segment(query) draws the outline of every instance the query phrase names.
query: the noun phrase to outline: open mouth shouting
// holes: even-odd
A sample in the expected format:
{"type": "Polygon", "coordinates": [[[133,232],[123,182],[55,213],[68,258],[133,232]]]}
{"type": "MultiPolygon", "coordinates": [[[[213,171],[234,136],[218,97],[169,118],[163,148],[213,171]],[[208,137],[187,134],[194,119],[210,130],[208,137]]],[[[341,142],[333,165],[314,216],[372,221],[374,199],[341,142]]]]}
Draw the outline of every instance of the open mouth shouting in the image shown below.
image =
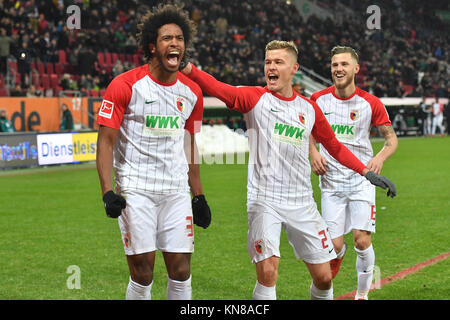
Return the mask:
{"type": "Polygon", "coordinates": [[[173,50],[170,50],[167,55],[167,62],[170,68],[171,67],[178,68],[181,61],[181,51],[177,49],[173,50]]]}
{"type": "Polygon", "coordinates": [[[273,73],[270,73],[267,75],[267,79],[268,85],[273,86],[277,84],[279,77],[279,76],[273,73]]]}

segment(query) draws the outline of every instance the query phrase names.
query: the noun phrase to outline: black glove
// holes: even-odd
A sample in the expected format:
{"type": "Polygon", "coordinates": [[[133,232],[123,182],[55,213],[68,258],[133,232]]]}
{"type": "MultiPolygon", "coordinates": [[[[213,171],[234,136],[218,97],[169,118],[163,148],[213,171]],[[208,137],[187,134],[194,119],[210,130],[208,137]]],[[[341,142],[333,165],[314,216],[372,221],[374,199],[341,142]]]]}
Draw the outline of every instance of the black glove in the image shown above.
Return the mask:
{"type": "Polygon", "coordinates": [[[107,217],[116,218],[120,216],[121,214],[122,208],[123,210],[126,206],[126,200],[120,195],[116,194],[111,190],[110,189],[103,197],[104,205],[107,217]]]}
{"type": "Polygon", "coordinates": [[[391,181],[387,178],[383,176],[379,175],[372,171],[369,171],[365,176],[370,182],[372,184],[376,186],[378,186],[384,189],[388,188],[387,196],[394,197],[396,196],[396,188],[393,182],[391,181]]]}
{"type": "Polygon", "coordinates": [[[192,198],[192,207],[194,223],[199,226],[205,229],[210,225],[211,221],[211,212],[204,195],[199,195],[192,198]]]}

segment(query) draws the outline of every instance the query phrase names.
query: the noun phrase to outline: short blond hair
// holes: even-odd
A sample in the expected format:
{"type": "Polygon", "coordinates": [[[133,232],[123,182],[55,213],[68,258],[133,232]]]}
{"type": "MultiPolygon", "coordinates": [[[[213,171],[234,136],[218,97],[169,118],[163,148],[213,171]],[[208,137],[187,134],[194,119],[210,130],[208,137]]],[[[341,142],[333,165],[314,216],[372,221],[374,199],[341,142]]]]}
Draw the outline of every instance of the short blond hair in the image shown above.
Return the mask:
{"type": "Polygon", "coordinates": [[[351,55],[356,61],[359,65],[359,56],[355,49],[352,48],[347,46],[336,46],[332,48],[331,53],[331,59],[334,55],[344,53],[350,53],[351,55]]]}
{"type": "Polygon", "coordinates": [[[298,58],[298,51],[297,47],[294,43],[293,41],[289,41],[273,40],[268,43],[265,48],[265,51],[281,49],[286,49],[290,52],[297,58],[298,58]]]}

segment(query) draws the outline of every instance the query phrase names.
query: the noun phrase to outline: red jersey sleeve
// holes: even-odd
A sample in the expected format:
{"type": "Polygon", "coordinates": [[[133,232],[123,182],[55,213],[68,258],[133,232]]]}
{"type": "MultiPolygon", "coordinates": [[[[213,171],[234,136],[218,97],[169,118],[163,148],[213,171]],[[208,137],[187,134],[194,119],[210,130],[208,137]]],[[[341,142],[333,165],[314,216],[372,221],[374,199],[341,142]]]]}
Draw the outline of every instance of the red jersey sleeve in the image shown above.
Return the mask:
{"type": "Polygon", "coordinates": [[[188,77],[197,83],[206,94],[218,98],[226,104],[228,108],[243,113],[249,112],[257,103],[262,95],[266,90],[261,87],[247,87],[249,86],[238,87],[232,86],[217,80],[212,76],[205,72],[200,70],[193,65],[192,66],[192,70],[188,77]]]}
{"type": "Polygon", "coordinates": [[[385,107],[381,100],[375,96],[357,87],[358,92],[357,93],[367,101],[368,101],[371,107],[372,111],[372,115],[371,126],[376,127],[382,125],[392,126],[389,116],[385,107]]]}
{"type": "Polygon", "coordinates": [[[185,125],[185,129],[191,133],[191,134],[200,132],[202,123],[203,113],[203,94],[201,89],[198,84],[197,84],[180,72],[178,75],[180,81],[181,81],[189,87],[196,96],[197,100],[194,106],[192,113],[186,121],[185,125]]]}
{"type": "Polygon", "coordinates": [[[362,174],[363,169],[367,167],[351,152],[351,151],[338,141],[332,129],[321,110],[315,102],[311,101],[313,107],[315,111],[315,122],[312,131],[312,133],[316,141],[322,144],[330,154],[332,156],[343,165],[352,170],[362,174]]]}
{"type": "Polygon", "coordinates": [[[127,82],[124,78],[119,76],[114,79],[110,83],[107,88],[98,114],[97,121],[98,124],[113,128],[119,130],[123,117],[123,115],[128,105],[131,98],[132,92],[131,84],[127,82]]]}

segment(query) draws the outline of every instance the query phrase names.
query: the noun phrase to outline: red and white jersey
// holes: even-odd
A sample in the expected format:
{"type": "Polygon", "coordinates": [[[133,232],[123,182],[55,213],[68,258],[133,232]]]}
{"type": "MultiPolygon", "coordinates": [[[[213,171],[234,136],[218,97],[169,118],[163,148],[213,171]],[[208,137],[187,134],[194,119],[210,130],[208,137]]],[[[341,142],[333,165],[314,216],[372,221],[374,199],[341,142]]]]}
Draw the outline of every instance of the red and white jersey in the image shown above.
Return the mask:
{"type": "Polygon", "coordinates": [[[340,159],[359,172],[366,167],[347,151],[343,145],[339,144],[321,111],[315,103],[295,93],[289,98],[282,97],[262,87],[234,87],[218,81],[208,74],[193,67],[190,78],[197,82],[205,93],[216,97],[225,102],[228,108],[244,113],[248,131],[250,156],[248,169],[247,200],[261,200],[294,205],[307,205],[314,202],[310,178],[309,149],[309,137],[312,133],[315,138],[323,143],[340,159]]]}
{"type": "Polygon", "coordinates": [[[99,111],[97,120],[98,124],[119,130],[118,138],[114,146],[114,165],[116,184],[121,190],[131,189],[148,191],[154,193],[189,192],[188,179],[188,166],[184,150],[184,138],[185,130],[193,134],[200,131],[203,112],[203,96],[199,86],[179,72],[176,80],[171,83],[163,83],[154,78],[150,73],[148,64],[121,74],[113,79],[107,89],[99,111]]]}
{"type": "MultiPolygon", "coordinates": [[[[381,125],[391,125],[387,111],[380,99],[357,87],[353,94],[347,98],[340,98],[335,95],[335,87],[332,86],[315,93],[311,96],[311,100],[315,101],[321,109],[332,128],[338,140],[343,144],[366,165],[373,158],[373,151],[371,143],[369,139],[371,128],[381,125]]],[[[326,149],[321,146],[320,151],[328,163],[328,169],[325,175],[320,177],[320,186],[322,191],[339,191],[346,192],[362,190],[371,183],[367,179],[342,165],[332,157],[326,149]]]]}
{"type": "Polygon", "coordinates": [[[434,103],[432,107],[433,109],[432,108],[433,112],[433,116],[435,117],[438,117],[443,115],[443,104],[439,103],[434,103]]]}

